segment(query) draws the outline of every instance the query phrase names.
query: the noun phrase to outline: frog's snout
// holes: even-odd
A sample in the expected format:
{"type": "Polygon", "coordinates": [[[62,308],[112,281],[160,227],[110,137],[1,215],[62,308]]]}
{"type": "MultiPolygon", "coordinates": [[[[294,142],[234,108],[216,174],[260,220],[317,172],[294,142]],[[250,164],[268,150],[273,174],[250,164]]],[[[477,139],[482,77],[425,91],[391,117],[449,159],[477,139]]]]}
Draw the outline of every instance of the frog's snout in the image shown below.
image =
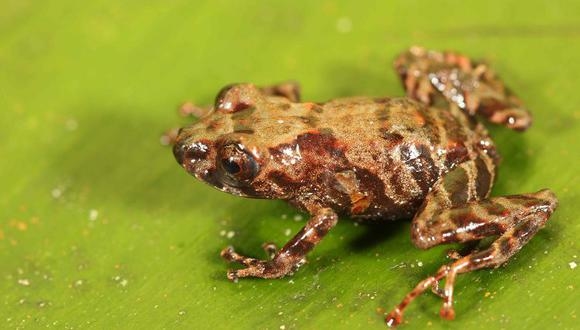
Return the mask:
{"type": "Polygon", "coordinates": [[[187,171],[192,172],[194,171],[198,163],[207,159],[209,152],[209,143],[202,141],[191,141],[187,139],[182,140],[178,139],[173,147],[174,156],[177,162],[184,167],[187,171]]]}

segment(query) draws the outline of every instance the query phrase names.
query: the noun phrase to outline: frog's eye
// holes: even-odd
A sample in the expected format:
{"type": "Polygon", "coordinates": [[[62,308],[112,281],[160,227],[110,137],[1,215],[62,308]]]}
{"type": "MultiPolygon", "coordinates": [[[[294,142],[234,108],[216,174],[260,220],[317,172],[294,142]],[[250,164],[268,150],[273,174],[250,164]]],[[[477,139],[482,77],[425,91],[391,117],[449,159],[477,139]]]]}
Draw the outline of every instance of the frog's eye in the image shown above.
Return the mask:
{"type": "Polygon", "coordinates": [[[220,154],[219,165],[223,172],[230,178],[237,182],[243,182],[251,180],[258,174],[259,166],[254,156],[245,150],[244,147],[237,143],[232,143],[223,147],[220,154]]]}
{"type": "Polygon", "coordinates": [[[215,102],[215,108],[219,111],[229,113],[233,113],[254,107],[257,100],[263,97],[262,96],[258,89],[253,84],[233,84],[225,87],[218,93],[215,102]]]}

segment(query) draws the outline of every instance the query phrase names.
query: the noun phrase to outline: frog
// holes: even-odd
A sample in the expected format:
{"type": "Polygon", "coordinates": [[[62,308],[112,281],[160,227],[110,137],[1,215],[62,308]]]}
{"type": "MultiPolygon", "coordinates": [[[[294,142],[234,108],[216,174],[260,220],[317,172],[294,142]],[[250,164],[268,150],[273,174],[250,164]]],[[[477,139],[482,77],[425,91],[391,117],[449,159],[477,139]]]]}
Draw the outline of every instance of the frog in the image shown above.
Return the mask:
{"type": "Polygon", "coordinates": [[[347,217],[362,223],[376,223],[410,219],[411,242],[421,250],[449,243],[470,243],[491,240],[488,246],[452,255],[452,261],[418,283],[385,317],[386,324],[393,327],[402,323],[404,311],[411,302],[430,287],[442,300],[440,317],[452,320],[455,316],[453,305],[454,286],[457,275],[502,265],[518,252],[546,223],[559,204],[552,190],[542,189],[535,192],[492,197],[491,192],[501,157],[483,122],[500,125],[519,132],[525,131],[532,123],[531,113],[487,64],[454,51],[434,51],[415,46],[398,55],[393,63],[407,95],[396,97],[345,97],[323,102],[302,102],[299,83],[288,82],[262,87],[249,83],[231,84],[221,89],[213,104],[196,122],[179,130],[174,142],[173,151],[176,160],[189,174],[221,191],[241,197],[283,200],[310,215],[304,226],[281,249],[269,242],[263,245],[268,257],[262,259],[241,255],[230,245],[220,252],[222,259],[242,266],[227,271],[227,279],[234,281],[248,277],[272,279],[292,274],[305,262],[307,254],[335,227],[340,217],[347,217]]]}

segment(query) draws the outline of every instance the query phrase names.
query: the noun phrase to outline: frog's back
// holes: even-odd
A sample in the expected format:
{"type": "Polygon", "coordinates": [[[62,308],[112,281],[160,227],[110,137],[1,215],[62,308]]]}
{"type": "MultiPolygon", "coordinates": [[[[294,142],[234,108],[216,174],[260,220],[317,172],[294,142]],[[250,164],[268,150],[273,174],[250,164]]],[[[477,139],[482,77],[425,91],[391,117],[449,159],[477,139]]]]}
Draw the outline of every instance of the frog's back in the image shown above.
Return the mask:
{"type": "Polygon", "coordinates": [[[329,162],[326,168],[332,168],[335,176],[337,190],[348,196],[350,201],[343,196],[339,199],[344,213],[364,219],[395,219],[411,217],[415,212],[434,183],[445,173],[458,164],[474,158],[481,140],[487,138],[487,134],[483,126],[477,124],[458,109],[442,109],[429,107],[408,98],[379,99],[357,98],[337,100],[324,104],[318,116],[318,129],[331,135],[336,141],[336,147],[343,152],[344,162],[337,167],[329,162]]]}

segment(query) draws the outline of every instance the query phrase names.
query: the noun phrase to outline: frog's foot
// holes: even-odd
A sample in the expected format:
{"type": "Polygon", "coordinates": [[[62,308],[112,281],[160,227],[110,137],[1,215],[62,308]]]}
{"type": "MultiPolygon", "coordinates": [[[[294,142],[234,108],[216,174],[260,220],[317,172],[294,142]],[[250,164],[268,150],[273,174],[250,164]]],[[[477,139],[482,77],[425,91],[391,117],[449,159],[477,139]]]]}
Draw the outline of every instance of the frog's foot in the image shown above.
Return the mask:
{"type": "Polygon", "coordinates": [[[235,262],[245,266],[246,268],[235,270],[228,270],[227,274],[227,278],[232,281],[236,281],[241,277],[279,278],[285,275],[291,271],[292,265],[285,264],[273,259],[267,260],[261,260],[249,257],[246,257],[236,253],[232,247],[228,247],[221,251],[221,257],[230,262],[235,262]]]}
{"type": "MultiPolygon", "coordinates": [[[[243,256],[235,252],[234,248],[232,246],[228,246],[221,251],[220,256],[224,259],[229,262],[235,262],[246,266],[254,264],[261,261],[260,260],[243,256]]],[[[270,260],[274,259],[278,250],[277,244],[271,242],[267,242],[262,244],[262,248],[266,253],[269,259],[270,260]]]]}
{"type": "Polygon", "coordinates": [[[430,287],[431,287],[433,292],[439,296],[444,300],[443,306],[440,311],[441,317],[450,320],[454,319],[455,315],[452,298],[453,287],[456,276],[460,271],[468,265],[463,259],[455,262],[449,265],[442,266],[433,276],[428,277],[417,284],[417,286],[409,293],[407,295],[399,305],[386,316],[385,321],[388,326],[391,327],[399,325],[402,321],[404,310],[414,299],[430,287]],[[442,290],[439,286],[439,282],[445,277],[445,288],[442,290]]]}
{"type": "Polygon", "coordinates": [[[234,281],[242,277],[279,278],[289,274],[296,270],[306,262],[306,254],[313,249],[316,244],[320,241],[337,222],[337,215],[330,209],[319,209],[308,222],[302,230],[295,235],[286,245],[278,251],[273,243],[267,243],[263,245],[264,250],[270,255],[270,260],[261,260],[243,256],[235,252],[232,247],[225,248],[221,253],[221,257],[230,262],[235,262],[247,267],[241,269],[228,271],[227,276],[229,280],[234,281]]]}
{"type": "Polygon", "coordinates": [[[235,282],[241,277],[279,278],[292,273],[305,263],[307,259],[303,258],[296,263],[292,262],[292,260],[285,258],[276,258],[275,245],[271,244],[265,244],[263,247],[270,256],[270,260],[261,260],[249,257],[246,257],[236,253],[232,247],[225,248],[221,253],[221,257],[230,262],[235,262],[245,266],[247,268],[236,270],[228,270],[227,275],[228,279],[235,282]]]}

